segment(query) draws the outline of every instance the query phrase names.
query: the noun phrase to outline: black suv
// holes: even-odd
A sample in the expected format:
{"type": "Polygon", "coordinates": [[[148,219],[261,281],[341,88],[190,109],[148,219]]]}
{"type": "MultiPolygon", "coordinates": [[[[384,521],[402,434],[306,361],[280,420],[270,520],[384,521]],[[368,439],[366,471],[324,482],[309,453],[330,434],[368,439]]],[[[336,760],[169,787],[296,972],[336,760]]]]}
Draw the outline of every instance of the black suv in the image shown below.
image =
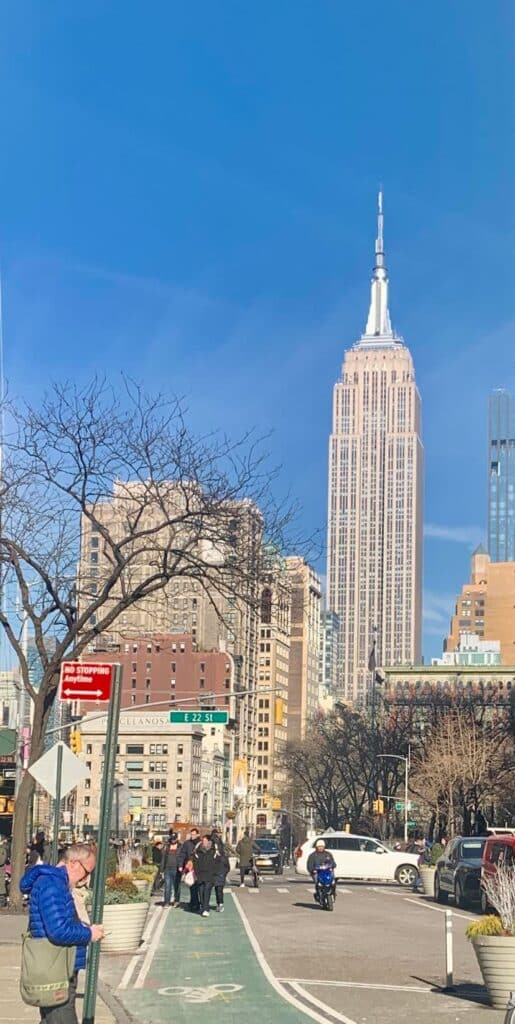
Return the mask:
{"type": "Polygon", "coordinates": [[[459,837],[450,841],[446,847],[444,853],[436,862],[434,888],[435,900],[440,903],[446,903],[449,895],[453,896],[457,907],[463,907],[471,902],[480,900],[481,863],[486,837],[459,837]]]}
{"type": "Polygon", "coordinates": [[[281,850],[276,840],[269,838],[258,838],[254,841],[260,852],[254,855],[254,862],[259,872],[272,871],[279,875],[283,873],[283,859],[281,850]]]}

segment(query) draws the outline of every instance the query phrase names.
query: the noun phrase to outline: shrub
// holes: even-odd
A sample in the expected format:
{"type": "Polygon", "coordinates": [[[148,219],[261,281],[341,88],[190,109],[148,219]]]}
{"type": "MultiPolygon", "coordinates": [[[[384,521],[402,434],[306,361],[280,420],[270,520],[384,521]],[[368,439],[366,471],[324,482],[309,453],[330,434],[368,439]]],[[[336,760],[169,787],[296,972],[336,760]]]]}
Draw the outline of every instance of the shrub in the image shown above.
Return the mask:
{"type": "Polygon", "coordinates": [[[440,842],[436,842],[431,846],[430,857],[430,865],[435,866],[438,859],[442,856],[444,852],[444,848],[440,842]]]}
{"type": "Polygon", "coordinates": [[[489,904],[499,915],[503,929],[502,935],[515,935],[515,872],[501,863],[492,876],[487,875],[483,877],[482,884],[489,904]]]}
{"type": "Polygon", "coordinates": [[[470,940],[479,936],[501,936],[506,934],[505,930],[499,917],[495,915],[490,915],[482,917],[478,920],[471,923],[466,930],[466,937],[470,940]]]}
{"type": "Polygon", "coordinates": [[[105,905],[111,905],[129,903],[147,902],[147,898],[145,894],[140,892],[134,884],[130,875],[118,874],[106,879],[105,901],[105,905]]]}

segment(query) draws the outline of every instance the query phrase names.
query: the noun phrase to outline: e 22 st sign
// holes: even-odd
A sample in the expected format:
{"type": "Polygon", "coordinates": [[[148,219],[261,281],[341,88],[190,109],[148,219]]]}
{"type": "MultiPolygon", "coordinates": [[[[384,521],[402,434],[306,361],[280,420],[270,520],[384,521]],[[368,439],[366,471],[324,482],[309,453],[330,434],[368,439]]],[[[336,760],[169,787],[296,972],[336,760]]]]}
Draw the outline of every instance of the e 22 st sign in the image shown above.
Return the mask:
{"type": "Polygon", "coordinates": [[[63,662],[61,666],[60,681],[60,699],[100,702],[106,702],[110,700],[116,665],[112,664],[72,662],[63,662]]]}

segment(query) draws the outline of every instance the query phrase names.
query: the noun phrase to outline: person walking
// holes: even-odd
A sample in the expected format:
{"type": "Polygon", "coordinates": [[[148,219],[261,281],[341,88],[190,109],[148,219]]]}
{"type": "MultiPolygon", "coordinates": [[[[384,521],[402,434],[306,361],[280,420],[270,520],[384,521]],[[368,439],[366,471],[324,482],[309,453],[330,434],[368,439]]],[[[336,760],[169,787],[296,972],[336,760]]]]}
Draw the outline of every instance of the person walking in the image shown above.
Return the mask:
{"type": "Polygon", "coordinates": [[[259,849],[251,837],[249,828],[246,828],[236,847],[236,852],[239,858],[240,880],[240,887],[245,887],[245,874],[249,871],[252,866],[254,854],[259,853],[259,849]]]}
{"type": "MultiPolygon", "coordinates": [[[[200,837],[199,830],[194,826],[190,831],[189,835],[181,847],[178,862],[180,873],[185,874],[189,869],[189,867],[193,867],[193,855],[200,841],[200,837]]],[[[196,913],[200,908],[198,884],[197,879],[190,888],[190,911],[196,913]]]]}
{"type": "Polygon", "coordinates": [[[5,870],[8,858],[8,850],[6,841],[2,839],[0,842],[0,907],[5,907],[7,903],[7,881],[6,870],[5,870]]]}
{"type": "Polygon", "coordinates": [[[204,917],[209,917],[209,909],[211,893],[217,875],[216,852],[210,836],[206,834],[202,838],[195,850],[193,856],[193,866],[197,881],[201,915],[204,917]]]}
{"type": "Polygon", "coordinates": [[[173,906],[174,908],[178,906],[180,901],[181,873],[179,866],[180,848],[178,840],[178,836],[176,832],[170,831],[168,839],[164,845],[161,863],[161,869],[164,879],[164,891],[163,906],[168,907],[173,906]],[[172,894],[173,892],[173,903],[171,903],[172,894]]]}
{"type": "Polygon", "coordinates": [[[219,913],[224,912],[224,888],[227,875],[230,869],[229,859],[225,851],[224,845],[216,829],[211,834],[211,839],[215,853],[215,866],[214,883],[216,902],[216,908],[219,913]]]}
{"type": "Polygon", "coordinates": [[[85,968],[88,943],[101,940],[104,936],[104,926],[97,924],[87,925],[79,921],[72,891],[74,887],[86,881],[94,870],[96,862],[96,854],[93,847],[87,844],[76,844],[66,849],[57,865],[37,864],[28,868],[20,881],[20,889],[23,894],[30,896],[29,913],[29,930],[33,939],[47,938],[56,945],[76,947],[75,965],[72,976],[69,980],[69,997],[65,1003],[55,1007],[40,1007],[40,1019],[45,1024],[78,1024],[75,1004],[78,970],[85,968]]]}

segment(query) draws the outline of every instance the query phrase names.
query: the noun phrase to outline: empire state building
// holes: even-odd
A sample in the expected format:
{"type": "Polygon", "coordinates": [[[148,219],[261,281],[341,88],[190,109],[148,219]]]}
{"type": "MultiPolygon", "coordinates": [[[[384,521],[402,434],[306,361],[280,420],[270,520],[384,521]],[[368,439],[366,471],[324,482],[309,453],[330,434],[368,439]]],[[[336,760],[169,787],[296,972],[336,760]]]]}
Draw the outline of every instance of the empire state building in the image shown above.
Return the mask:
{"type": "Polygon", "coordinates": [[[369,313],[364,334],[344,355],[341,377],[333,388],[333,425],[329,445],[327,577],[327,607],[340,616],[342,653],[341,699],[363,704],[373,680],[367,664],[375,637],[377,665],[417,664],[421,657],[422,531],[423,501],[423,448],[421,438],[421,404],[410,351],[391,326],[388,298],[388,278],[384,254],[382,192],[378,204],[378,226],[369,313]]]}

